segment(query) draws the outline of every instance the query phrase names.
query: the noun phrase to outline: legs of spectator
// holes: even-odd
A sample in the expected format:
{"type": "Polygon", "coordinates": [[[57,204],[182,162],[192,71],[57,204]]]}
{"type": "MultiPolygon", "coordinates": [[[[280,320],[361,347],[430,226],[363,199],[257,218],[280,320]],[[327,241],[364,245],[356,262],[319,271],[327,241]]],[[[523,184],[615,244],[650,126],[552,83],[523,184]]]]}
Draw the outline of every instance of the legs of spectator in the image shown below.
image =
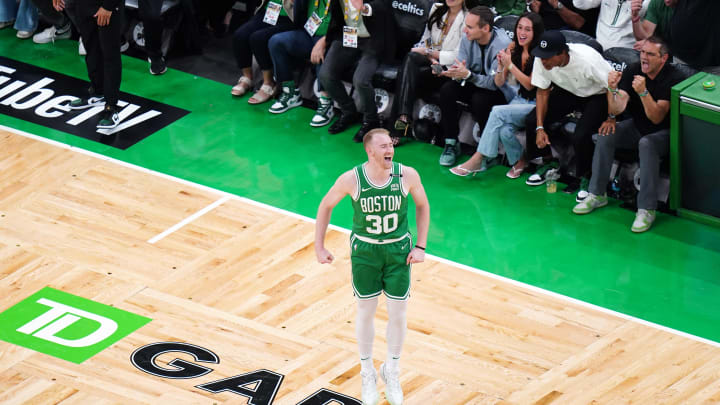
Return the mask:
{"type": "Polygon", "coordinates": [[[669,150],[669,130],[666,129],[643,136],[638,143],[640,164],[640,190],[638,196],[638,210],[634,221],[631,230],[636,233],[648,231],[655,219],[655,210],[657,207],[657,192],[659,181],[659,177],[660,159],[668,154],[669,150]]]}
{"type": "Polygon", "coordinates": [[[238,28],[233,35],[233,51],[238,68],[243,72],[238,82],[232,89],[231,94],[235,96],[241,96],[248,92],[252,87],[252,51],[250,45],[250,35],[257,30],[269,25],[263,22],[263,13],[258,13],[247,22],[238,28]]]}
{"type": "Polygon", "coordinates": [[[345,48],[340,41],[333,41],[331,44],[321,68],[318,77],[322,86],[332,99],[338,103],[341,113],[336,121],[328,130],[329,133],[334,134],[341,132],[360,120],[354,101],[347,93],[341,78],[344,72],[359,61],[361,56],[361,51],[354,48],[345,48]]]}
{"type": "Polygon", "coordinates": [[[120,50],[124,19],[124,3],[121,2],[117,10],[113,11],[112,16],[108,25],[97,28],[97,33],[102,60],[101,64],[102,68],[98,73],[102,76],[104,81],[103,88],[107,105],[116,108],[119,98],[122,70],[121,52],[120,50]]]}
{"type": "Polygon", "coordinates": [[[372,52],[365,50],[362,55],[353,75],[353,85],[359,97],[359,110],[363,115],[363,122],[361,127],[352,139],[356,142],[362,142],[364,135],[372,129],[381,127],[375,100],[375,91],[372,85],[372,78],[379,64],[379,60],[376,55],[372,52]]]}
{"type": "Polygon", "coordinates": [[[430,61],[426,56],[413,52],[409,52],[405,58],[400,68],[396,82],[395,102],[393,108],[393,115],[397,115],[397,119],[394,126],[398,131],[404,131],[407,129],[415,102],[417,98],[417,88],[419,84],[419,80],[425,76],[420,73],[424,68],[429,71],[430,61]]]}
{"type": "Polygon", "coordinates": [[[460,150],[460,146],[458,142],[459,128],[458,120],[460,111],[457,101],[468,102],[471,98],[473,93],[477,88],[472,85],[461,86],[459,82],[452,80],[448,80],[440,88],[440,100],[439,104],[441,111],[441,126],[445,142],[445,146],[438,163],[443,166],[450,166],[454,165],[460,150]]]}
{"type": "Polygon", "coordinates": [[[150,73],[157,75],[165,73],[167,69],[161,50],[162,41],[163,23],[161,13],[163,0],[138,0],[138,10],[139,16],[143,24],[145,43],[144,47],[147,54],[150,65],[150,73]]]}
{"type": "Polygon", "coordinates": [[[592,166],[593,148],[592,135],[596,133],[603,122],[607,117],[607,99],[605,94],[592,96],[587,98],[583,107],[582,116],[578,121],[572,139],[575,154],[576,164],[576,177],[580,178],[581,182],[576,200],[580,202],[586,197],[588,193],[587,189],[592,166]]]}
{"type": "Polygon", "coordinates": [[[33,36],[33,42],[41,44],[52,42],[59,39],[68,39],[71,35],[71,26],[69,18],[63,12],[59,12],[53,8],[52,0],[32,0],[32,2],[37,8],[40,14],[44,19],[52,24],[52,26],[33,36]]]}
{"type": "Polygon", "coordinates": [[[269,110],[272,113],[281,113],[303,104],[300,96],[300,92],[293,78],[294,74],[298,68],[302,66],[301,63],[309,58],[314,44],[313,38],[310,37],[305,30],[292,30],[273,35],[268,42],[268,46],[275,74],[275,78],[282,86],[281,93],[279,97],[269,110]]]}
{"type": "Polygon", "coordinates": [[[265,102],[272,98],[275,94],[276,90],[275,82],[273,78],[273,65],[271,56],[269,50],[268,42],[273,35],[293,29],[292,21],[287,17],[284,16],[279,18],[275,26],[266,24],[266,26],[255,31],[249,36],[249,42],[252,53],[262,71],[263,79],[263,84],[259,90],[247,101],[251,104],[260,104],[265,102]]]}

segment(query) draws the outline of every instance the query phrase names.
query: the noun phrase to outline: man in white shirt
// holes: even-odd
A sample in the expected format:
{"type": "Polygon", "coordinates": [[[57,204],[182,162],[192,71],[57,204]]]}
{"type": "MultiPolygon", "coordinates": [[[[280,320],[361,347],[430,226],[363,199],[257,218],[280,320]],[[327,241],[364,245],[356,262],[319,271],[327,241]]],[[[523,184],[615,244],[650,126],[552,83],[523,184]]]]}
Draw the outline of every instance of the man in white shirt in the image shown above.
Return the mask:
{"type": "MultiPolygon", "coordinates": [[[[623,47],[632,48],[635,44],[635,37],[633,33],[631,0],[573,0],[573,5],[579,9],[583,10],[587,10],[600,7],[596,31],[596,39],[602,46],[606,50],[613,47],[623,47]]],[[[644,15],[650,0],[641,0],[642,4],[640,14],[644,15]]]]}
{"type": "MultiPolygon", "coordinates": [[[[577,109],[583,113],[578,121],[571,141],[575,150],[576,164],[575,176],[581,180],[578,184],[570,184],[565,192],[579,191],[576,200],[579,202],[586,198],[592,163],[593,149],[592,135],[596,132],[609,113],[606,96],[607,76],[612,69],[609,63],[592,47],[582,44],[568,44],[563,34],[558,31],[546,31],[541,38],[539,45],[531,51],[536,58],[532,74],[532,83],[537,89],[536,108],[526,116],[526,147],[528,160],[541,156],[551,159],[550,140],[561,134],[550,134],[547,129],[550,123],[558,121],[577,109]]],[[[536,186],[544,183],[546,174],[552,164],[543,166],[527,180],[526,184],[536,186]]]]}

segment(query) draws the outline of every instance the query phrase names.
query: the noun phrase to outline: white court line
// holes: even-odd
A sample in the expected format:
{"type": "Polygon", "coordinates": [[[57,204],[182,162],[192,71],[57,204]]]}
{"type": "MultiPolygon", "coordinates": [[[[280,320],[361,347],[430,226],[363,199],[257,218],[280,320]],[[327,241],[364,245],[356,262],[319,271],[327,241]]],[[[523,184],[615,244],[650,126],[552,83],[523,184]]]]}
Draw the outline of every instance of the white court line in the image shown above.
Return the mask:
{"type": "MultiPolygon", "coordinates": [[[[427,258],[464,270],[510,284],[531,291],[565,301],[647,326],[716,347],[720,348],[720,343],[638,318],[557,293],[486,271],[428,254],[427,258]]],[[[308,222],[315,223],[315,219],[262,203],[206,186],[129,163],[39,136],[2,125],[0,125],[0,129],[62,148],[67,149],[102,160],[112,162],[119,165],[187,185],[206,191],[229,197],[231,199],[266,209],[308,222]]],[[[350,235],[350,230],[330,224],[330,228],[350,235]]]]}
{"type": "Polygon", "coordinates": [[[148,240],[148,243],[153,244],[164,238],[174,232],[198,218],[208,212],[229,200],[230,200],[230,196],[223,196],[223,197],[179,222],[161,233],[148,240]]]}

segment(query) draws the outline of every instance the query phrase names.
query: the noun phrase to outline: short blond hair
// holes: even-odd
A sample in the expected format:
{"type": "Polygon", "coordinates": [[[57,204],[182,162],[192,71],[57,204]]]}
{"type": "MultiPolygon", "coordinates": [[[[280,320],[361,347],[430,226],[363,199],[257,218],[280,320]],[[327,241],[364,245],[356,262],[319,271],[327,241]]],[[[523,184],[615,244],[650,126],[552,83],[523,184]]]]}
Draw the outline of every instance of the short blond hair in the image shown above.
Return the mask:
{"type": "Polygon", "coordinates": [[[363,137],[363,146],[367,149],[368,146],[372,141],[375,135],[380,134],[385,134],[389,136],[390,134],[388,130],[383,128],[374,128],[367,132],[363,137]]]}

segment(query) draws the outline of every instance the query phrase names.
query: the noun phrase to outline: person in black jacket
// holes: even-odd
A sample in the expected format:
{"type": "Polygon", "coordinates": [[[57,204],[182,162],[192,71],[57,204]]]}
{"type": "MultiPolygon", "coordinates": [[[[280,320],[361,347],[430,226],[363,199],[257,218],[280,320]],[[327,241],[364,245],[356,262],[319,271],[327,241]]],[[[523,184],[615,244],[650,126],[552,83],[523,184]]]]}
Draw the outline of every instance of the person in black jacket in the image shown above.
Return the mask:
{"type": "Polygon", "coordinates": [[[53,6],[59,11],[65,8],[69,17],[80,33],[87,53],[86,58],[86,64],[91,85],[87,96],[72,101],[70,107],[74,109],[83,109],[101,105],[105,106],[97,125],[98,129],[109,129],[114,128],[120,123],[118,102],[120,89],[122,67],[121,54],[121,40],[124,17],[124,2],[120,0],[53,0],[53,6]]]}
{"type": "Polygon", "coordinates": [[[342,75],[349,69],[356,65],[352,81],[360,100],[359,110],[362,114],[362,126],[353,139],[357,142],[362,142],[363,137],[370,129],[381,127],[375,101],[375,93],[372,84],[372,77],[381,61],[393,59],[395,52],[394,22],[389,7],[384,0],[374,0],[363,3],[363,0],[333,0],[331,6],[331,19],[326,38],[328,49],[319,77],[322,86],[339,105],[341,114],[327,132],[333,134],[341,132],[360,120],[360,116],[353,100],[347,93],[342,82],[342,75]]]}

